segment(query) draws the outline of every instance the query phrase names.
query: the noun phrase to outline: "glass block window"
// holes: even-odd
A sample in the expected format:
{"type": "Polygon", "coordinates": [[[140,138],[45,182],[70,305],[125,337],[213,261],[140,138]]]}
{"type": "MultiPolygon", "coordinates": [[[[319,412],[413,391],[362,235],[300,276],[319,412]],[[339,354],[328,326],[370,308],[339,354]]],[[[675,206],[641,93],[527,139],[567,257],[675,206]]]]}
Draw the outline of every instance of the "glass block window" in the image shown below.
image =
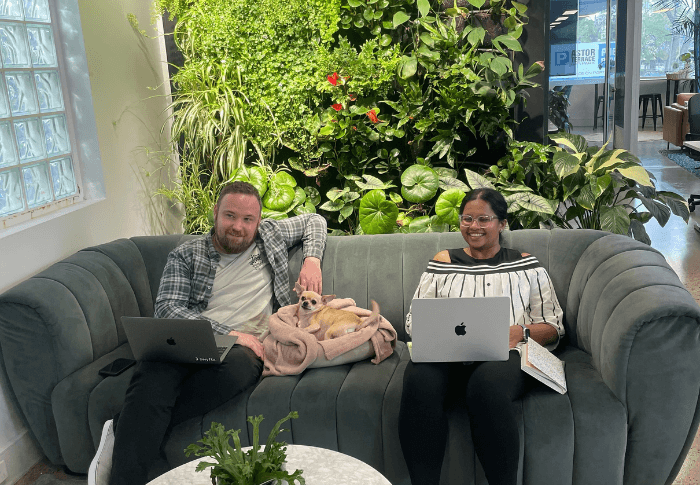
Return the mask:
{"type": "Polygon", "coordinates": [[[55,27],[53,23],[49,0],[0,0],[0,219],[77,196],[79,192],[72,149],[70,120],[66,113],[55,27]]]}

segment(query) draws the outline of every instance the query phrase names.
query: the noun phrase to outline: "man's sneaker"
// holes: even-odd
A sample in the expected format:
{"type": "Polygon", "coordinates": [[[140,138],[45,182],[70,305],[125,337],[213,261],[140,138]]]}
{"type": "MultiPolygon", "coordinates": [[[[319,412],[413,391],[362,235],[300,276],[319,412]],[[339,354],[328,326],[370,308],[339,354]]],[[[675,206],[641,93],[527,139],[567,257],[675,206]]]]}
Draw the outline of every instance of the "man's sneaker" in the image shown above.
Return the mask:
{"type": "Polygon", "coordinates": [[[113,420],[107,420],[103,427],[101,439],[96,453],[90,465],[88,473],[88,485],[109,485],[110,476],[112,465],[112,457],[114,445],[114,441],[113,420]]]}

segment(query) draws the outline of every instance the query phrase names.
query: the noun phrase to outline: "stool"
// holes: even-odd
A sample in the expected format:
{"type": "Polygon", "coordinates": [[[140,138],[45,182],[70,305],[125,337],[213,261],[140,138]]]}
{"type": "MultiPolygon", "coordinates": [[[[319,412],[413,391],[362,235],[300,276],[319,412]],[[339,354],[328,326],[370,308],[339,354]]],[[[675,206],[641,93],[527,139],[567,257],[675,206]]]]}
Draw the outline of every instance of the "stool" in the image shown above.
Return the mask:
{"type": "Polygon", "coordinates": [[[598,96],[595,106],[594,111],[594,118],[593,129],[596,130],[597,128],[597,124],[598,118],[603,119],[603,112],[599,116],[598,114],[602,104],[604,101],[604,96],[598,96]]]}
{"type": "Polygon", "coordinates": [[[644,128],[645,120],[647,113],[648,104],[651,100],[652,112],[654,131],[656,131],[657,103],[658,102],[659,109],[662,122],[663,122],[663,107],[662,103],[661,94],[644,94],[639,96],[639,108],[643,107],[642,122],[642,129],[644,128]]]}

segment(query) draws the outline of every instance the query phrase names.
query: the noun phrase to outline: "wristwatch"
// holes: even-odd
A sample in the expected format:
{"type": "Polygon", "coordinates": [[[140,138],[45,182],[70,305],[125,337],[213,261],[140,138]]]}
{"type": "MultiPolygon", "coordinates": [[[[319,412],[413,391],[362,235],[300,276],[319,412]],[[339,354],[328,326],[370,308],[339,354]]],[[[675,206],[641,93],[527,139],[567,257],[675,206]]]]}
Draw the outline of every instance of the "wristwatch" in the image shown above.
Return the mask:
{"type": "Polygon", "coordinates": [[[523,341],[526,342],[527,342],[530,336],[530,329],[523,325],[523,341]]]}

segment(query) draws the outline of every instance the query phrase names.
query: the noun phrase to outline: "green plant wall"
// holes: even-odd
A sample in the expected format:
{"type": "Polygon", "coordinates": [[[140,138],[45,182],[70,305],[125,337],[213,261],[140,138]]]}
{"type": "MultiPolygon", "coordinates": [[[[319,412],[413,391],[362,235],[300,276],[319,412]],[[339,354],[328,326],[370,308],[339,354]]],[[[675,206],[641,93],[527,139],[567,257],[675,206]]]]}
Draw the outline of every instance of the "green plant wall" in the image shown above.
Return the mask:
{"type": "Polygon", "coordinates": [[[511,0],[295,0],[279,1],[207,0],[155,0],[157,13],[167,9],[177,20],[175,39],[186,60],[172,80],[175,85],[172,136],[181,160],[180,177],[173,188],[161,190],[163,194],[185,205],[187,231],[197,233],[208,231],[211,223],[210,205],[221,185],[232,180],[250,180],[263,196],[264,216],[282,218],[313,210],[324,215],[333,234],[364,234],[458,230],[456,211],[474,176],[496,175],[507,196],[517,195],[527,216],[513,212],[514,226],[565,225],[552,208],[571,194],[537,192],[527,185],[545,175],[550,180],[554,154],[542,145],[530,144],[526,158],[514,137],[514,106],[526,101],[523,94],[543,68],[537,62],[527,67],[513,62],[527,18],[527,6],[511,0]],[[522,172],[518,184],[506,184],[513,170],[522,172]]]}

